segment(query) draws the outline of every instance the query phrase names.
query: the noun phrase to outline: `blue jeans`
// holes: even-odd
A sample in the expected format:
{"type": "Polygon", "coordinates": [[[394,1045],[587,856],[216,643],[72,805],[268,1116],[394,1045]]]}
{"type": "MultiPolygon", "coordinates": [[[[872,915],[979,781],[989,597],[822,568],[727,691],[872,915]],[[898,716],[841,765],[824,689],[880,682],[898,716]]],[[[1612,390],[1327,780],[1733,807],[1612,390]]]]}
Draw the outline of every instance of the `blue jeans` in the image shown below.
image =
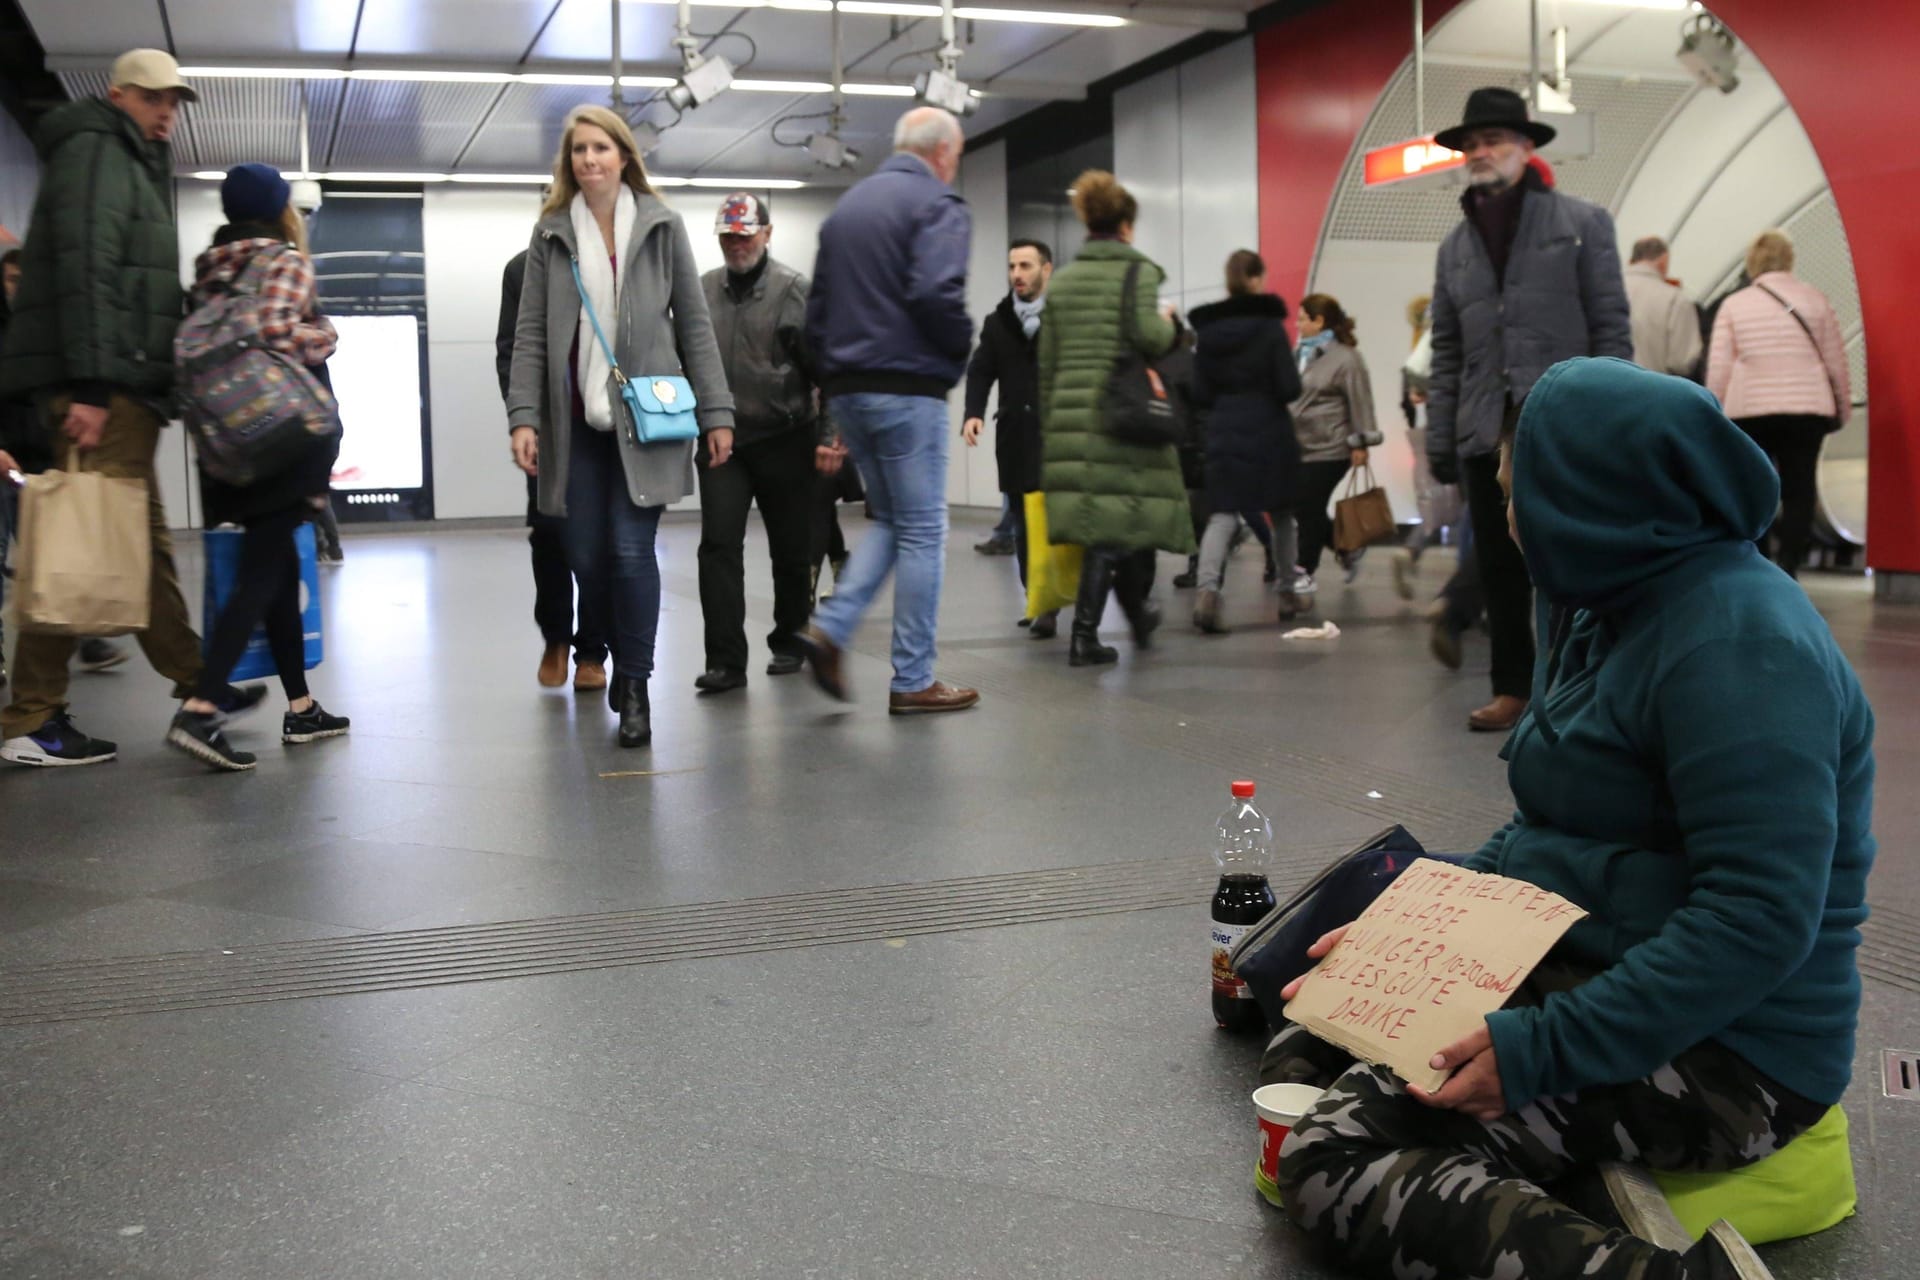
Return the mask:
{"type": "Polygon", "coordinates": [[[844,575],[836,576],[834,596],[820,605],[813,622],[832,643],[845,648],[890,572],[895,572],[892,654],[894,692],[920,692],[934,683],[937,623],[948,521],[946,482],[948,458],[948,409],[944,400],[921,396],[857,393],[834,397],[831,411],[865,484],[874,526],[853,551],[844,575]]]}
{"type": "Polygon", "coordinates": [[[578,581],[583,598],[611,601],[609,637],[615,676],[646,680],[652,672],[661,601],[661,582],[655,551],[656,537],[663,507],[640,507],[632,503],[616,436],[576,420],[572,425],[564,543],[570,569],[578,581]]]}

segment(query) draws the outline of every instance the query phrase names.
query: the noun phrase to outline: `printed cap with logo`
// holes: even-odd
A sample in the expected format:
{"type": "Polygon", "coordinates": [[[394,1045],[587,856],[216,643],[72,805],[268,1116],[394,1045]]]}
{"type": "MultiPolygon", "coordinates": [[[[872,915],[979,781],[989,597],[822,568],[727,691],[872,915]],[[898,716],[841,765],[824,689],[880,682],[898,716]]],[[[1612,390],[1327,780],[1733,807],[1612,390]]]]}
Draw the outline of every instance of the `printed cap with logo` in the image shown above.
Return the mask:
{"type": "Polygon", "coordinates": [[[114,87],[136,87],[158,92],[175,89],[185,102],[198,102],[197,93],[182,77],[176,60],[165,51],[154,49],[134,49],[123,54],[113,63],[108,83],[114,87]]]}
{"type": "Polygon", "coordinates": [[[732,235],[751,236],[771,225],[770,213],[759,198],[747,192],[736,192],[725,197],[716,216],[715,233],[719,235],[732,235]]]}

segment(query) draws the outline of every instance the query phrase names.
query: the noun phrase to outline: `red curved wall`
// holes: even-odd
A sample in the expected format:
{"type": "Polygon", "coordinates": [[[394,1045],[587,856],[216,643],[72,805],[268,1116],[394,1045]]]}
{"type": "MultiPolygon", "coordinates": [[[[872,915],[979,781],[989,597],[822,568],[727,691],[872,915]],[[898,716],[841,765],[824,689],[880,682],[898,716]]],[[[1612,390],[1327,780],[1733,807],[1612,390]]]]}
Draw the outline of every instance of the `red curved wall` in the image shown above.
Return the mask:
{"type": "MultiPolygon", "coordinates": [[[[1912,144],[1910,117],[1897,103],[1912,100],[1910,54],[1920,47],[1920,1],[1854,0],[1838,23],[1831,8],[1798,0],[1717,0],[1711,5],[1780,84],[1816,149],[1834,193],[1851,248],[1867,334],[1869,397],[1871,401],[1868,558],[1875,569],[1920,573],[1920,361],[1901,358],[1907,342],[1920,338],[1920,234],[1920,150],[1912,144]]],[[[1412,48],[1405,0],[1338,0],[1256,35],[1261,250],[1280,294],[1299,299],[1333,192],[1355,138],[1389,79],[1412,48]]],[[[1428,0],[1429,28],[1459,0],[1428,0]]]]}

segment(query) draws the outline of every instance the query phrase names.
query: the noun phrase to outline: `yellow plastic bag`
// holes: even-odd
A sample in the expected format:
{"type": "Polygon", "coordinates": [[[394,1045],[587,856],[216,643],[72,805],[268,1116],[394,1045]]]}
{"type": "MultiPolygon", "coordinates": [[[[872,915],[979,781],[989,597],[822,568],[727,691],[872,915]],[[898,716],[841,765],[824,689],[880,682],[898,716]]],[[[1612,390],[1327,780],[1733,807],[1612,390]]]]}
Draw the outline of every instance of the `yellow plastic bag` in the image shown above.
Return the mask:
{"type": "Polygon", "coordinates": [[[1078,594],[1083,551],[1079,545],[1050,543],[1048,539],[1045,494],[1034,492],[1024,495],[1028,558],[1027,575],[1028,589],[1027,616],[1031,618],[1073,606],[1078,594]]]}

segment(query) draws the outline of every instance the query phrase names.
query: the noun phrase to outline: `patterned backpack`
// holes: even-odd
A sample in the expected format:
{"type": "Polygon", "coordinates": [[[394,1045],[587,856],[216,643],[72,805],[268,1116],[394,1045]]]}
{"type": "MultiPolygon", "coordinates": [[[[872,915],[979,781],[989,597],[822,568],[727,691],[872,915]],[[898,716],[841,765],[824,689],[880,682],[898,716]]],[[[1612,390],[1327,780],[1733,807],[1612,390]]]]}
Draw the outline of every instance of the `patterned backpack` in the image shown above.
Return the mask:
{"type": "Polygon", "coordinates": [[[176,382],[183,418],[196,442],[200,466],[215,479],[240,487],[272,475],[300,460],[315,440],[336,434],[341,430],[336,398],[295,354],[274,350],[262,336],[260,291],[269,265],[278,252],[295,252],[290,246],[256,253],[240,276],[214,293],[179,326],[174,347],[176,382]]]}

